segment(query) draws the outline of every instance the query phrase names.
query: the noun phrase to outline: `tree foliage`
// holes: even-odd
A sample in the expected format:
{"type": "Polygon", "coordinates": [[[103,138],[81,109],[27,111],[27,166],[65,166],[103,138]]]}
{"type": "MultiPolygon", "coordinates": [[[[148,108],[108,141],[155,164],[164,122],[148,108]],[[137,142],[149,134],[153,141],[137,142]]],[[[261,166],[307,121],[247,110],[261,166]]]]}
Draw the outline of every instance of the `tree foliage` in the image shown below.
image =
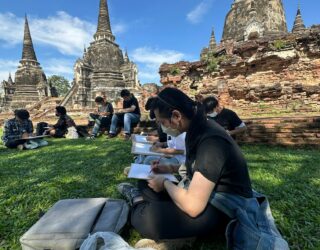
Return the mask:
{"type": "Polygon", "coordinates": [[[65,77],[57,75],[53,75],[48,78],[48,84],[53,87],[55,87],[59,95],[60,96],[64,96],[67,94],[71,87],[71,85],[67,79],[65,77]]]}

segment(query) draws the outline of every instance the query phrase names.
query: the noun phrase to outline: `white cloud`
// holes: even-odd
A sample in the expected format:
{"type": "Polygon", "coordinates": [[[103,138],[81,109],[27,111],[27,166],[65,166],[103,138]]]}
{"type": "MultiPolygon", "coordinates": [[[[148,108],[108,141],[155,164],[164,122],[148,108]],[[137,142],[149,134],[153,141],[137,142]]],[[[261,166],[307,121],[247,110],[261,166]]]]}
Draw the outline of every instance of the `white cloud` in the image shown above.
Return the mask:
{"type": "MultiPolygon", "coordinates": [[[[40,65],[43,69],[48,78],[51,75],[61,75],[65,77],[69,80],[71,81],[73,78],[73,72],[74,60],[72,59],[68,60],[68,59],[51,58],[46,60],[45,59],[45,63],[40,65]]],[[[14,79],[14,75],[18,67],[19,63],[18,61],[0,59],[0,83],[4,80],[8,80],[9,73],[11,73],[13,81],[14,79]]]]}
{"type": "Polygon", "coordinates": [[[204,0],[199,4],[191,11],[187,14],[187,20],[194,24],[200,23],[201,22],[203,17],[210,9],[214,1],[215,0],[204,0]]]}
{"type": "Polygon", "coordinates": [[[116,35],[118,35],[126,32],[128,28],[126,24],[122,23],[117,23],[114,25],[112,25],[112,33],[116,35]]]}
{"type": "Polygon", "coordinates": [[[11,72],[12,78],[14,81],[14,74],[17,69],[19,62],[18,61],[10,60],[0,59],[0,82],[4,81],[2,80],[7,80],[10,72],[11,72]]]}
{"type": "Polygon", "coordinates": [[[75,61],[72,59],[69,60],[67,59],[52,58],[47,60],[46,60],[44,64],[43,65],[43,69],[45,73],[47,76],[48,77],[52,75],[61,75],[68,79],[70,82],[73,78],[73,73],[74,75],[73,68],[75,61]]]}
{"type": "Polygon", "coordinates": [[[134,50],[131,56],[133,61],[139,65],[139,78],[142,83],[149,82],[159,82],[159,73],[158,73],[160,65],[164,63],[175,63],[182,60],[187,56],[180,52],[172,50],[163,50],[147,47],[142,47],[134,50]]]}
{"type": "MultiPolygon", "coordinates": [[[[55,15],[44,18],[39,18],[29,17],[29,25],[34,44],[40,44],[55,48],[61,53],[65,55],[79,55],[82,53],[84,44],[88,44],[93,40],[93,36],[96,31],[96,23],[92,23],[81,19],[77,17],[74,17],[63,11],[59,11],[55,15]]],[[[24,24],[24,18],[18,17],[11,13],[0,13],[0,33],[1,35],[0,40],[2,40],[5,46],[13,46],[22,43],[24,24]]],[[[125,32],[127,30],[127,26],[122,23],[117,23],[113,26],[115,35],[125,32]]]]}

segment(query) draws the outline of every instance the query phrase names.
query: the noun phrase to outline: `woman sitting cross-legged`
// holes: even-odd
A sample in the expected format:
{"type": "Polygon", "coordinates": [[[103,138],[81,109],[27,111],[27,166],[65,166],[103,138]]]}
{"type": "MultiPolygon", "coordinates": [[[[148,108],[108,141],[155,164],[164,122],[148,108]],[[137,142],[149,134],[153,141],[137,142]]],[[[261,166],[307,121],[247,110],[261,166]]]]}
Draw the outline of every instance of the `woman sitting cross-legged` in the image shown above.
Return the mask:
{"type": "MultiPolygon", "coordinates": [[[[251,187],[251,183],[246,162],[239,148],[231,137],[227,134],[225,130],[213,121],[207,121],[202,108],[181,91],[173,88],[167,88],[158,94],[158,97],[153,106],[157,122],[167,129],[168,134],[172,133],[177,134],[186,132],[186,159],[187,177],[177,185],[162,176],[157,176],[147,181],[138,181],[138,188],[128,183],[118,184],[118,191],[131,203],[131,224],[142,236],[148,238],[140,240],[135,247],[153,247],[157,249],[176,249],[183,246],[187,242],[186,238],[192,238],[209,234],[213,236],[218,232],[224,232],[228,223],[235,218],[239,219],[237,214],[231,212],[249,208],[243,212],[257,211],[258,216],[249,216],[249,221],[254,219],[269,218],[269,212],[267,217],[260,216],[260,206],[251,187]],[[249,202],[250,206],[242,205],[249,202]]],[[[240,227],[236,226],[228,228],[231,232],[230,242],[236,247],[239,239],[242,243],[258,244],[255,238],[249,238],[253,233],[245,233],[237,231],[240,227]]],[[[154,172],[178,172],[178,166],[170,165],[171,166],[159,165],[155,162],[152,166],[154,172]]],[[[260,225],[260,221],[253,221],[250,225],[260,225]]],[[[273,220],[262,224],[272,226],[273,220]]],[[[267,232],[275,232],[276,228],[267,232]]],[[[257,249],[249,247],[247,249],[257,249]]],[[[236,249],[245,249],[240,247],[236,249]]]]}

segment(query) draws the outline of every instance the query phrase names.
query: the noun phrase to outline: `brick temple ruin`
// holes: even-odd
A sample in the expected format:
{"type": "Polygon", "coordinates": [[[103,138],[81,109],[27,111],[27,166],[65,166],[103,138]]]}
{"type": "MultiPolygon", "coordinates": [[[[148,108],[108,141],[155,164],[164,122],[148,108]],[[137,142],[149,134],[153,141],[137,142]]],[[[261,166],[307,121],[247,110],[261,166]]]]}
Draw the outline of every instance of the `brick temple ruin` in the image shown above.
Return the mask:
{"type": "Polygon", "coordinates": [[[94,98],[102,93],[110,100],[113,101],[117,99],[121,90],[126,88],[135,93],[140,88],[140,84],[138,80],[138,70],[136,65],[130,60],[127,52],[124,53],[115,42],[115,37],[112,33],[108,8],[107,1],[105,0],[100,0],[100,4],[97,31],[94,35],[94,41],[84,51],[83,57],[77,60],[74,67],[74,79],[72,88],[61,104],[72,107],[94,107],[94,98]]]}
{"type": "MultiPolygon", "coordinates": [[[[226,18],[223,35],[220,43],[216,42],[214,30],[212,30],[209,45],[201,51],[200,60],[195,62],[180,62],[173,64],[164,64],[159,68],[162,86],[175,86],[192,96],[199,94],[203,96],[214,95],[218,96],[223,105],[236,111],[244,120],[248,126],[248,131],[246,135],[237,137],[238,142],[253,143],[261,143],[287,145],[309,145],[320,146],[320,24],[305,28],[300,7],[298,9],[292,31],[288,32],[282,0],[235,0],[226,18]]],[[[84,52],[83,57],[75,62],[75,77],[73,87],[64,99],[44,99],[30,108],[33,121],[48,120],[55,120],[53,109],[56,104],[68,105],[69,114],[75,118],[78,124],[84,124],[88,113],[92,108],[94,97],[103,93],[110,99],[114,100],[121,89],[125,87],[136,93],[142,106],[147,98],[160,87],[153,84],[139,85],[137,78],[137,69],[134,63],[130,61],[127,53],[123,53],[115,42],[115,38],[112,34],[107,4],[106,0],[101,0],[97,32],[94,36],[94,40],[84,52]],[[115,60],[110,60],[111,55],[115,60]]],[[[5,83],[7,96],[12,96],[16,85],[10,77],[5,83]]],[[[150,130],[154,126],[147,121],[141,122],[137,132],[150,130]]],[[[0,113],[0,122],[9,114],[0,113]]],[[[33,58],[26,58],[34,63],[33,58]]]]}
{"type": "Polygon", "coordinates": [[[2,82],[2,86],[4,91],[4,97],[0,101],[0,107],[4,110],[21,108],[25,108],[31,105],[40,101],[49,95],[50,95],[50,87],[48,86],[46,76],[37,60],[36,54],[34,49],[27,16],[25,18],[23,45],[22,57],[20,61],[20,65],[15,73],[15,81],[13,82],[12,78],[10,73],[8,80],[2,82]]]}
{"type": "MultiPolygon", "coordinates": [[[[250,118],[247,123],[254,124],[260,123],[255,132],[261,137],[258,141],[267,142],[272,137],[268,133],[268,125],[274,134],[282,129],[281,120],[277,118],[274,123],[270,117],[264,121],[251,120],[251,118],[267,116],[272,117],[291,117],[290,122],[295,123],[294,118],[298,116],[320,117],[320,25],[314,25],[306,29],[304,24],[300,8],[298,9],[292,31],[288,33],[282,0],[235,0],[226,18],[222,39],[219,45],[216,41],[214,31],[212,31],[209,45],[201,51],[200,60],[195,62],[180,62],[173,64],[164,64],[160,67],[161,83],[166,86],[172,85],[184,90],[192,96],[199,94],[203,96],[216,95],[224,105],[233,109],[244,118],[250,118]]],[[[291,136],[294,125],[285,124],[282,136],[285,140],[279,139],[278,143],[282,141],[288,144],[320,144],[320,118],[311,118],[302,120],[309,123],[304,123],[295,136],[304,139],[295,141],[291,136]],[[304,135],[300,134],[304,131],[304,135]]]]}

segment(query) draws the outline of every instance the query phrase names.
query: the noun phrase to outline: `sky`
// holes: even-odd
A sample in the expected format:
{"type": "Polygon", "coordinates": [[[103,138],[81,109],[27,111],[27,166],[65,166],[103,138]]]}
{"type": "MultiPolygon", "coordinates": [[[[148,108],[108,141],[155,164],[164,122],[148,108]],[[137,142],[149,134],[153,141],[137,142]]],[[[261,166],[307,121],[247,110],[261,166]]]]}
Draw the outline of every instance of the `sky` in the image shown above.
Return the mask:
{"type": "MultiPolygon", "coordinates": [[[[208,46],[212,27],[215,31],[217,42],[221,39],[225,17],[229,10],[234,0],[108,0],[109,11],[113,33],[116,37],[116,42],[123,49],[128,51],[129,58],[138,65],[139,73],[139,79],[142,84],[153,82],[159,84],[159,67],[163,62],[172,63],[183,60],[192,61],[199,60],[200,53],[203,47],[208,46]]],[[[82,57],[84,46],[88,46],[93,40],[93,36],[96,31],[99,6],[99,0],[0,0],[0,81],[7,79],[10,71],[13,77],[21,59],[24,22],[24,14],[28,15],[30,29],[37,57],[47,76],[54,75],[61,75],[71,81],[73,77],[73,67],[76,60],[82,57]]],[[[320,24],[320,17],[319,13],[320,5],[320,0],[283,0],[289,31],[292,28],[298,5],[300,3],[303,18],[305,23],[308,27],[314,24],[320,24]]]]}

